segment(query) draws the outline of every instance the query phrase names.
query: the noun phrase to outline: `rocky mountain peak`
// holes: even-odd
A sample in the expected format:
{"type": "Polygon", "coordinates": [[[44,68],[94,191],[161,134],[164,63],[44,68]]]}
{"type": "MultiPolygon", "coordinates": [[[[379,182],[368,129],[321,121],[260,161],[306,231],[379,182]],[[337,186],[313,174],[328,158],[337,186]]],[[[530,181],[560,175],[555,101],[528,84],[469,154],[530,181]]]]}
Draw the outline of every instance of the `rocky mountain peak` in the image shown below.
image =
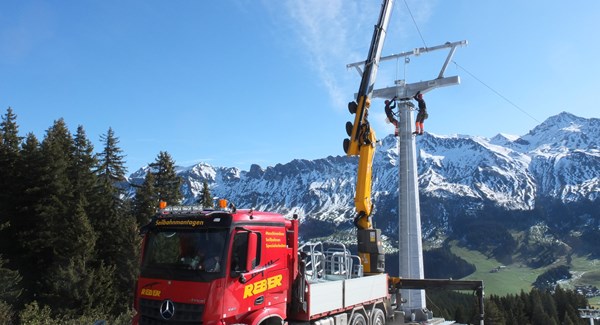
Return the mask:
{"type": "MultiPolygon", "coordinates": [[[[540,199],[549,198],[569,202],[596,200],[600,197],[600,120],[581,118],[568,113],[562,113],[548,119],[522,137],[500,134],[490,139],[474,136],[440,136],[427,133],[417,139],[418,168],[423,220],[439,220],[431,224],[439,224],[453,213],[479,209],[486,204],[509,210],[532,210],[540,199]]],[[[239,207],[275,211],[288,215],[297,214],[304,220],[321,220],[350,227],[354,214],[354,199],[357,163],[356,157],[331,156],[314,160],[296,159],[288,163],[263,168],[255,164],[247,171],[226,167],[214,167],[205,163],[177,170],[184,180],[185,202],[196,202],[205,179],[216,197],[226,197],[239,207]]],[[[377,214],[389,216],[378,221],[392,234],[397,229],[394,221],[398,203],[398,138],[391,135],[380,140],[373,162],[373,199],[377,214]]],[[[148,169],[144,167],[131,175],[130,182],[139,185],[148,169]]]]}

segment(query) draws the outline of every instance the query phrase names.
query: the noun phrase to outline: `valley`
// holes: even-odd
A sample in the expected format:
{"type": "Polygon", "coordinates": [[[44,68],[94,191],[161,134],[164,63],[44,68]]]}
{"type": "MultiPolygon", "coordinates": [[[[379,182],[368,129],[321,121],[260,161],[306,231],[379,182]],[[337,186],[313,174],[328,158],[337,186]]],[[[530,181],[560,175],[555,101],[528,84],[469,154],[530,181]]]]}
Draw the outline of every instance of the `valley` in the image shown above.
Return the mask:
{"type": "MultiPolygon", "coordinates": [[[[484,281],[486,296],[493,295],[504,296],[510,294],[518,294],[522,291],[528,292],[532,289],[532,285],[538,277],[550,268],[567,264],[564,259],[558,260],[554,263],[546,267],[534,268],[529,267],[519,262],[506,265],[493,258],[488,258],[484,254],[454,245],[450,248],[453,253],[476,266],[477,270],[473,273],[465,277],[466,280],[477,279],[484,281]]],[[[574,278],[568,280],[558,281],[559,285],[564,289],[574,290],[578,287],[591,286],[600,287],[600,259],[590,259],[584,256],[576,256],[572,258],[570,270],[574,278]]],[[[588,297],[589,302],[597,308],[600,308],[600,296],[588,297]]]]}

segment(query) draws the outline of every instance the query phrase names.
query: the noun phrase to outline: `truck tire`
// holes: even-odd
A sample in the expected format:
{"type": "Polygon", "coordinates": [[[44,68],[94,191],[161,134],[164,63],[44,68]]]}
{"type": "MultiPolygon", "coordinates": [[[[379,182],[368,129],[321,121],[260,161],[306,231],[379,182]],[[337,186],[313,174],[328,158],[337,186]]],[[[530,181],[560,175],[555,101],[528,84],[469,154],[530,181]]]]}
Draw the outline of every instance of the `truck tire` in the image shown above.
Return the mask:
{"type": "Polygon", "coordinates": [[[371,317],[371,325],[385,325],[386,321],[385,315],[383,311],[382,310],[378,308],[374,308],[371,317]]]}
{"type": "Polygon", "coordinates": [[[352,317],[349,323],[349,325],[367,325],[367,322],[365,317],[362,313],[358,312],[356,312],[352,317]]]}

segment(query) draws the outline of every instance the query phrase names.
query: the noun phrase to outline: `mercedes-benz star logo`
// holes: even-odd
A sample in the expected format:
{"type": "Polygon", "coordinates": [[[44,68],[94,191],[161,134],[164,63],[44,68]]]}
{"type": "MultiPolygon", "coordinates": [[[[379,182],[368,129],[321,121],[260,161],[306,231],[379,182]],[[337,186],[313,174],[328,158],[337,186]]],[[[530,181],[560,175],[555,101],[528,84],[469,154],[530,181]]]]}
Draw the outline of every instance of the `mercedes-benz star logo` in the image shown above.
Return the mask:
{"type": "Polygon", "coordinates": [[[171,319],[174,315],[175,311],[175,307],[173,302],[170,300],[164,300],[160,307],[160,314],[162,318],[166,320],[171,319]]]}

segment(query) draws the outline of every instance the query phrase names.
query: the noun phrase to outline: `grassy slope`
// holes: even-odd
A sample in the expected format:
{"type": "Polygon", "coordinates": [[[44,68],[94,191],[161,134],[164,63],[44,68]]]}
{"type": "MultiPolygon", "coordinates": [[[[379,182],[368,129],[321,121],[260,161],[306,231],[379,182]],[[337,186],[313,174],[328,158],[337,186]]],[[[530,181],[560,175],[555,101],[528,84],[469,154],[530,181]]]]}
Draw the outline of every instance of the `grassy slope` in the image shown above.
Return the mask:
{"type": "Polygon", "coordinates": [[[488,258],[482,254],[476,251],[472,251],[461,247],[453,246],[451,249],[453,253],[461,257],[470,263],[474,264],[477,268],[476,272],[466,277],[465,279],[474,280],[484,280],[486,296],[491,294],[503,296],[509,294],[514,294],[518,293],[522,290],[529,292],[532,284],[535,280],[544,270],[535,270],[517,265],[509,265],[494,274],[489,271],[503,264],[492,258],[488,258]]]}
{"type": "MultiPolygon", "coordinates": [[[[477,266],[477,271],[463,279],[476,280],[483,280],[485,285],[485,292],[487,296],[492,294],[502,296],[509,294],[517,294],[522,290],[526,292],[530,291],[532,287],[531,285],[536,279],[540,275],[548,269],[566,263],[565,261],[558,261],[551,265],[543,268],[533,269],[519,263],[511,264],[495,273],[489,271],[503,264],[492,258],[489,258],[479,252],[452,245],[450,251],[477,266]]],[[[589,260],[585,257],[573,257],[571,271],[574,275],[573,279],[560,285],[565,288],[573,289],[575,285],[594,285],[600,288],[600,260],[589,260]]],[[[600,307],[600,297],[590,298],[590,303],[600,307]]]]}

